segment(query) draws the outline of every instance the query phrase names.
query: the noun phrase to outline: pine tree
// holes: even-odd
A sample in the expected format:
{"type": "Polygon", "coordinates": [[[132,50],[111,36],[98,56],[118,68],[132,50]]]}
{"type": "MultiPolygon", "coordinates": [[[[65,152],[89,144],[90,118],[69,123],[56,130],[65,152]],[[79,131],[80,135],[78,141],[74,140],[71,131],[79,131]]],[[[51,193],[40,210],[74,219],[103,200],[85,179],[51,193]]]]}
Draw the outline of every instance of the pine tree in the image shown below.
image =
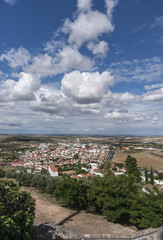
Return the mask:
{"type": "Polygon", "coordinates": [[[128,175],[133,174],[136,178],[136,179],[139,183],[141,180],[141,175],[140,171],[137,167],[137,162],[136,158],[132,157],[133,156],[128,155],[125,162],[126,166],[126,171],[128,175]]]}

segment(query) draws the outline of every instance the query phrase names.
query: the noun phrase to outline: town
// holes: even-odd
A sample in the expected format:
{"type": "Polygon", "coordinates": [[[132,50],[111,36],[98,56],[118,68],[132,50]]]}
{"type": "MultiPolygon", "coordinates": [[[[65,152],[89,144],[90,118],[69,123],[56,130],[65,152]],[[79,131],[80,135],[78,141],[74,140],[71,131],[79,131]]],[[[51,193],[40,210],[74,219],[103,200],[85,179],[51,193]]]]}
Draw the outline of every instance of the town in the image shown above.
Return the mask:
{"type": "MultiPolygon", "coordinates": [[[[44,208],[44,213],[39,218],[36,213],[36,219],[41,219],[41,221],[49,221],[49,214],[52,210],[51,207],[56,209],[63,209],[62,213],[55,212],[49,222],[64,213],[71,211],[70,217],[74,214],[80,216],[80,223],[86,222],[81,219],[81,214],[86,220],[92,216],[102,218],[109,221],[107,224],[113,223],[128,224],[141,229],[152,227],[157,228],[162,225],[162,204],[163,182],[163,174],[162,167],[163,155],[162,151],[163,147],[163,138],[117,137],[104,137],[74,136],[27,136],[11,135],[9,136],[0,136],[0,173],[1,181],[7,191],[11,191],[8,185],[14,186],[24,194],[29,194],[33,197],[39,199],[36,203],[36,212],[44,208]],[[40,200],[46,201],[42,206],[40,200]],[[135,213],[138,215],[135,220],[135,213]],[[24,190],[29,193],[23,192],[24,190]]],[[[74,223],[78,224],[75,217],[74,223]]]]}
{"type": "Polygon", "coordinates": [[[50,143],[43,143],[38,146],[35,150],[31,151],[25,151],[25,153],[19,152],[19,157],[18,161],[14,161],[9,163],[12,167],[22,167],[26,168],[28,173],[38,173],[44,171],[46,171],[49,175],[54,177],[59,175],[61,173],[70,174],[72,178],[82,178],[80,177],[86,178],[95,175],[103,176],[100,171],[101,167],[105,162],[107,160],[111,160],[114,153],[114,151],[109,149],[108,146],[99,146],[91,143],[87,145],[82,143],[82,145],[77,137],[76,143],[66,143],[60,142],[54,148],[54,144],[50,143]],[[77,175],[73,174],[78,171],[77,175]],[[74,170],[77,169],[77,171],[74,170]]]}
{"type": "MultiPolygon", "coordinates": [[[[23,171],[27,171],[28,173],[39,174],[46,174],[44,175],[55,177],[65,175],[63,174],[69,175],[73,178],[87,178],[95,176],[99,176],[103,177],[103,169],[106,162],[110,164],[110,168],[113,173],[117,176],[126,173],[126,167],[123,163],[115,161],[114,154],[120,152],[124,151],[128,153],[138,151],[144,151],[153,153],[159,150],[156,145],[152,147],[148,144],[143,145],[137,144],[133,146],[127,145],[123,146],[118,146],[115,144],[100,144],[97,142],[92,142],[90,141],[84,142],[83,139],[76,138],[76,139],[65,141],[61,141],[53,143],[42,143],[38,144],[29,147],[25,151],[21,151],[21,148],[19,149],[17,157],[14,161],[10,161],[6,164],[5,168],[14,170],[18,172],[23,171]]],[[[161,191],[163,188],[163,180],[158,177],[159,174],[162,174],[162,171],[158,171],[154,169],[153,173],[154,175],[154,183],[161,191]]],[[[145,168],[139,167],[141,174],[142,181],[146,182],[145,181],[145,168]]],[[[148,175],[150,175],[150,167],[148,170],[148,175]]]]}

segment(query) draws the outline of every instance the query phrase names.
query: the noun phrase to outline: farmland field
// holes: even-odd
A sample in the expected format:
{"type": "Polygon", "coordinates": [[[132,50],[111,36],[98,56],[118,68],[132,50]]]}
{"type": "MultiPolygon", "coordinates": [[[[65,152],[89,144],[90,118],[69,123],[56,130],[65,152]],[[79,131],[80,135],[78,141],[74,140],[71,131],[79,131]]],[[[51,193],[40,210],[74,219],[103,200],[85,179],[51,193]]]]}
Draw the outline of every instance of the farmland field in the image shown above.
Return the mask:
{"type": "Polygon", "coordinates": [[[125,162],[127,155],[130,155],[136,158],[137,159],[137,163],[139,167],[144,167],[151,168],[151,166],[154,170],[163,171],[163,152],[159,151],[147,151],[147,150],[134,153],[127,153],[127,151],[121,150],[116,150],[113,158],[112,161],[116,163],[125,163],[125,162]]]}

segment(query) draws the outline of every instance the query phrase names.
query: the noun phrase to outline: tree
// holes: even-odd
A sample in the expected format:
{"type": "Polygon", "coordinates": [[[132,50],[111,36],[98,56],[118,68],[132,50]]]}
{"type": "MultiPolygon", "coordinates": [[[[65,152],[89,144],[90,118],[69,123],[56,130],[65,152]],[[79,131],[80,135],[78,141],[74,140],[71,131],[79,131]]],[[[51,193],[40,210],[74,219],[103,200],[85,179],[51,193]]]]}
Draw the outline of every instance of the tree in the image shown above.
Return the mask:
{"type": "Polygon", "coordinates": [[[149,193],[139,192],[139,194],[135,195],[134,199],[131,201],[130,210],[130,222],[140,228],[150,228],[148,227],[156,228],[163,225],[163,193],[158,191],[157,189],[154,191],[150,191],[149,193]]]}
{"type": "Polygon", "coordinates": [[[0,176],[1,178],[5,177],[5,173],[4,169],[0,168],[0,176]]]}
{"type": "Polygon", "coordinates": [[[148,172],[146,167],[145,169],[145,180],[147,184],[148,182],[148,172]]]}
{"type": "Polygon", "coordinates": [[[58,201],[62,201],[64,203],[68,206],[72,208],[79,209],[84,209],[86,208],[87,200],[86,195],[87,189],[87,185],[86,185],[84,180],[80,180],[74,179],[68,176],[63,176],[57,183],[56,190],[54,191],[54,195],[58,201]]]}
{"type": "Polygon", "coordinates": [[[33,174],[25,172],[19,172],[21,173],[17,173],[16,176],[16,180],[22,185],[27,186],[31,186],[33,175],[33,174]]]}
{"type": "Polygon", "coordinates": [[[16,172],[12,170],[7,170],[6,173],[6,178],[16,178],[16,172]]]}
{"type": "Polygon", "coordinates": [[[40,175],[34,175],[32,179],[31,186],[34,187],[38,187],[38,186],[40,179],[40,175]]]}
{"type": "Polygon", "coordinates": [[[111,161],[106,161],[106,164],[105,162],[104,167],[101,172],[105,175],[110,176],[114,175],[112,170],[111,169],[111,161]]]}
{"type": "Polygon", "coordinates": [[[10,239],[15,240],[30,240],[35,239],[34,235],[34,231],[33,224],[35,213],[34,215],[35,206],[35,202],[30,195],[31,194],[21,191],[20,192],[20,188],[17,184],[16,186],[12,181],[0,181],[0,223],[1,235],[1,239],[6,240],[10,239]]]}
{"type": "Polygon", "coordinates": [[[136,178],[137,182],[140,182],[141,180],[141,175],[140,171],[137,167],[137,162],[136,158],[132,157],[133,156],[128,155],[125,162],[126,166],[126,171],[128,175],[133,174],[136,178]]]}
{"type": "Polygon", "coordinates": [[[46,191],[45,188],[46,190],[47,182],[47,177],[45,176],[39,175],[39,182],[37,183],[37,187],[42,193],[46,191]]]}
{"type": "Polygon", "coordinates": [[[113,171],[117,171],[117,168],[115,167],[112,168],[113,171]]]}
{"type": "Polygon", "coordinates": [[[154,184],[154,180],[153,169],[151,167],[150,178],[150,182],[153,186],[154,184]]]}
{"type": "Polygon", "coordinates": [[[74,155],[74,159],[78,159],[79,157],[77,153],[74,155]]]}
{"type": "Polygon", "coordinates": [[[155,177],[155,179],[163,179],[163,173],[159,173],[158,176],[155,177]]]}
{"type": "Polygon", "coordinates": [[[123,222],[128,222],[129,216],[130,199],[132,198],[133,194],[136,194],[137,192],[138,187],[135,183],[135,177],[131,175],[127,176],[123,175],[117,177],[113,176],[106,176],[102,178],[98,177],[91,179],[89,189],[87,194],[88,198],[89,209],[90,209],[103,215],[106,216],[107,219],[112,222],[118,222],[118,221],[123,219],[123,222]]]}
{"type": "Polygon", "coordinates": [[[121,170],[124,166],[124,164],[122,163],[118,163],[117,165],[121,170]]]}
{"type": "Polygon", "coordinates": [[[46,184],[45,192],[48,194],[53,194],[55,189],[56,189],[56,178],[52,177],[49,177],[47,181],[47,186],[46,184]]]}

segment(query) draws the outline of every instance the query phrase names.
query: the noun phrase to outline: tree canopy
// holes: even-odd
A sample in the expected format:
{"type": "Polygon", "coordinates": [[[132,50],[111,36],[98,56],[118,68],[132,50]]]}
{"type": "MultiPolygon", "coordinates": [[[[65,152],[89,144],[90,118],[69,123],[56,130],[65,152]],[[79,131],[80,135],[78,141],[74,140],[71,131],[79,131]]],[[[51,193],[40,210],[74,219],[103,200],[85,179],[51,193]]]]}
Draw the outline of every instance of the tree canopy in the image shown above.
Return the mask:
{"type": "Polygon", "coordinates": [[[33,224],[35,213],[34,215],[35,206],[35,202],[32,198],[29,193],[22,191],[20,191],[20,186],[16,185],[11,181],[0,181],[0,221],[1,239],[6,240],[12,239],[13,240],[30,240],[35,239],[34,237],[34,233],[33,224]]]}
{"type": "Polygon", "coordinates": [[[127,174],[116,176],[109,171],[102,177],[95,176],[87,179],[73,179],[72,177],[65,175],[61,177],[46,177],[42,175],[37,175],[26,173],[18,173],[8,174],[8,176],[16,178],[20,183],[22,185],[36,187],[42,192],[52,194],[58,202],[77,210],[84,210],[88,212],[98,213],[106,217],[109,221],[128,224],[133,224],[139,228],[158,227],[163,225],[163,193],[159,192],[154,186],[154,190],[147,193],[143,193],[141,183],[138,183],[138,175],[133,173],[133,170],[127,174]]]}
{"type": "Polygon", "coordinates": [[[130,174],[128,175],[133,174],[135,176],[137,181],[140,182],[141,180],[141,175],[140,171],[137,166],[137,162],[136,158],[132,157],[133,156],[128,155],[125,162],[126,166],[126,170],[127,174],[130,174]]]}

